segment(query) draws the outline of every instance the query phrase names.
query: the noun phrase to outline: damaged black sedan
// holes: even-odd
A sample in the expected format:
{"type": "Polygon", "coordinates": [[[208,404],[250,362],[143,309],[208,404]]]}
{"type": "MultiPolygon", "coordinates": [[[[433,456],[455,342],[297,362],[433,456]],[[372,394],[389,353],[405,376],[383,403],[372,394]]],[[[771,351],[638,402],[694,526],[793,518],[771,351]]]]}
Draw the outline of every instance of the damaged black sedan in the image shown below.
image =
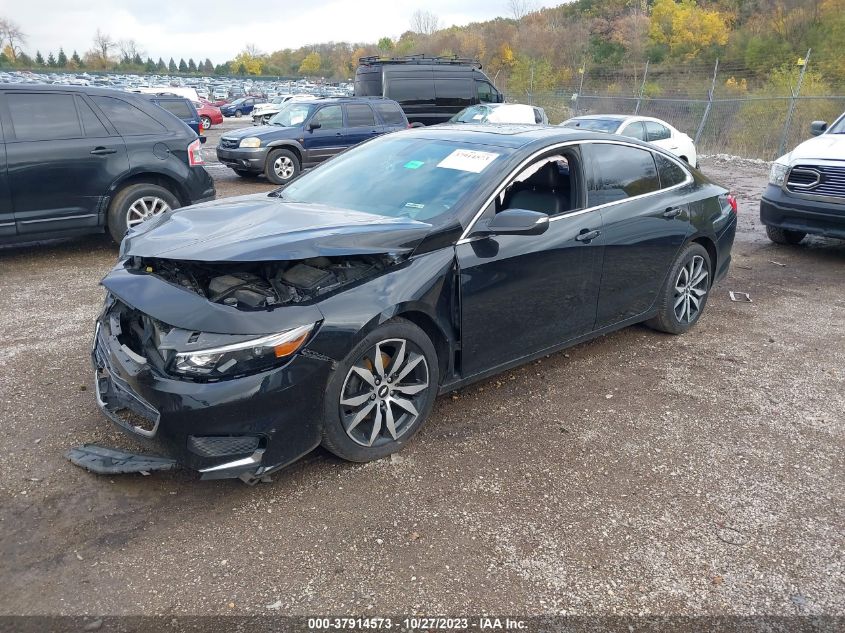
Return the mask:
{"type": "Polygon", "coordinates": [[[560,128],[443,126],[406,131],[365,142],[278,191],[192,206],[154,219],[131,231],[122,244],[119,262],[103,281],[108,294],[96,327],[93,356],[98,404],[115,424],[181,465],[200,471],[204,478],[240,477],[251,482],[322,445],[344,459],[367,462],[402,449],[428,418],[437,394],[621,327],[643,321],[664,332],[683,333],[701,318],[712,285],[727,272],[736,224],[736,203],[727,191],[660,149],[632,140],[560,128]]]}

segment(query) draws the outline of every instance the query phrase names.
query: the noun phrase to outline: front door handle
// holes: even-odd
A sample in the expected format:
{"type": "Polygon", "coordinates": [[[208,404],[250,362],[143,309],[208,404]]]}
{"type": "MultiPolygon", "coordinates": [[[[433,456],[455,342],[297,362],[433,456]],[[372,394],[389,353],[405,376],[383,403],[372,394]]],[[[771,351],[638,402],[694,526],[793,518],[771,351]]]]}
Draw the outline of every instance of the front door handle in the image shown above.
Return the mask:
{"type": "Polygon", "coordinates": [[[582,242],[588,243],[600,235],[600,231],[596,230],[583,229],[575,238],[577,241],[582,242]]]}
{"type": "Polygon", "coordinates": [[[94,155],[104,155],[113,154],[117,153],[117,150],[113,148],[97,147],[90,152],[90,153],[94,155]]]}
{"type": "Polygon", "coordinates": [[[669,219],[674,218],[680,215],[683,210],[679,207],[671,207],[666,209],[663,213],[663,217],[669,219]]]}

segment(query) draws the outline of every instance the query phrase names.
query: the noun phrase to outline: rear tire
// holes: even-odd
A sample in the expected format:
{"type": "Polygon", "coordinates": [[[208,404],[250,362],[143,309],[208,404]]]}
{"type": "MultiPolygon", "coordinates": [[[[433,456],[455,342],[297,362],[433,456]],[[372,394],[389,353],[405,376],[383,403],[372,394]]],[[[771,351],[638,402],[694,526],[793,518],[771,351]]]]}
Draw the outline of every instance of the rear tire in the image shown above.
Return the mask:
{"type": "Polygon", "coordinates": [[[707,250],[698,243],[692,242],[683,248],[673,264],[657,299],[658,315],[645,322],[648,327],[671,334],[682,334],[689,330],[699,319],[705,308],[712,281],[712,264],[707,250]]]}
{"type": "Polygon", "coordinates": [[[265,166],[265,175],[271,183],[280,185],[284,185],[292,181],[301,172],[301,166],[298,159],[294,153],[285,149],[277,149],[269,152],[265,166]]]}
{"type": "Polygon", "coordinates": [[[119,245],[125,234],[130,227],[158,215],[179,208],[181,205],[177,197],[170,191],[158,185],[142,183],[127,186],[118,192],[110,203],[108,213],[108,229],[112,238],[119,245]]]}
{"type": "Polygon", "coordinates": [[[210,117],[206,116],[201,116],[200,119],[201,123],[201,127],[203,130],[207,130],[211,128],[212,124],[210,117]]]}
{"type": "Polygon", "coordinates": [[[337,366],[328,379],[324,409],[323,447],[343,459],[356,462],[364,462],[382,458],[403,448],[424,424],[433,407],[438,389],[438,361],[436,351],[429,337],[415,324],[400,318],[383,324],[361,340],[337,366]]]}
{"type": "Polygon", "coordinates": [[[234,114],[235,117],[237,118],[241,118],[243,113],[242,112],[241,110],[236,110],[234,114]]]}
{"type": "Polygon", "coordinates": [[[802,241],[807,234],[804,232],[788,230],[772,226],[766,225],[766,232],[769,239],[776,244],[789,245],[796,245],[802,241]]]}

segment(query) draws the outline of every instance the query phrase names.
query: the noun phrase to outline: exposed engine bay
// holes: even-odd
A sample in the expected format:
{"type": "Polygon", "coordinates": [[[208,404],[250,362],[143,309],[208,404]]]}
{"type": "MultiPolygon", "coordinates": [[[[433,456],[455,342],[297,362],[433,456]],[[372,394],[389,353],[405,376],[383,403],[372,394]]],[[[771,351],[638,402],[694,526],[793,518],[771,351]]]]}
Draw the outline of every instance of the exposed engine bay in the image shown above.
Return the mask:
{"type": "Polygon", "coordinates": [[[401,260],[401,256],[385,254],[348,257],[321,257],[292,261],[211,263],[150,258],[132,257],[127,260],[126,268],[151,274],[197,293],[212,302],[232,306],[242,310],[270,309],[276,306],[307,302],[351,283],[372,277],[401,260]]]}

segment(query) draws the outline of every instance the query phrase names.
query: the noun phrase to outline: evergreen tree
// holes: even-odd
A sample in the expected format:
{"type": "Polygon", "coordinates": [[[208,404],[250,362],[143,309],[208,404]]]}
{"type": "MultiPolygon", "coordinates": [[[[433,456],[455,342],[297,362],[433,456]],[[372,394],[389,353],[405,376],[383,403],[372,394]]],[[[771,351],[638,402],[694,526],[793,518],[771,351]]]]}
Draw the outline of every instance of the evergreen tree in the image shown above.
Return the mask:
{"type": "Polygon", "coordinates": [[[197,72],[197,68],[196,64],[193,59],[194,58],[190,58],[188,62],[188,66],[187,67],[188,71],[192,73],[196,73],[197,72]]]}
{"type": "Polygon", "coordinates": [[[45,65],[45,61],[43,57],[40,52],[41,51],[37,51],[36,54],[35,59],[35,63],[39,66],[43,66],[45,65]]]}
{"type": "Polygon", "coordinates": [[[215,70],[214,66],[209,58],[206,58],[204,64],[203,72],[207,74],[212,74],[215,70]]]}
{"type": "Polygon", "coordinates": [[[133,64],[137,66],[141,66],[145,63],[139,53],[136,52],[132,61],[133,64]]]}
{"type": "Polygon", "coordinates": [[[180,73],[186,73],[188,69],[187,65],[184,59],[182,58],[181,57],[179,64],[178,69],[180,73]]]}
{"type": "Polygon", "coordinates": [[[71,60],[75,66],[75,67],[79,68],[83,68],[84,64],[78,54],[76,50],[74,50],[71,57],[71,60]]]}
{"type": "Polygon", "coordinates": [[[149,56],[145,64],[145,72],[149,74],[154,73],[156,70],[156,64],[149,56]]]}
{"type": "Polygon", "coordinates": [[[156,70],[159,72],[164,72],[168,69],[162,58],[160,57],[156,65],[156,70]]]}
{"type": "Polygon", "coordinates": [[[62,48],[60,48],[58,55],[56,65],[60,68],[65,68],[68,62],[67,57],[62,48]]]}
{"type": "Polygon", "coordinates": [[[51,50],[48,54],[47,61],[47,65],[52,68],[56,68],[56,60],[51,50]]]}
{"type": "Polygon", "coordinates": [[[178,69],[176,64],[173,58],[171,56],[168,66],[168,71],[175,74],[176,73],[178,69]]]}

